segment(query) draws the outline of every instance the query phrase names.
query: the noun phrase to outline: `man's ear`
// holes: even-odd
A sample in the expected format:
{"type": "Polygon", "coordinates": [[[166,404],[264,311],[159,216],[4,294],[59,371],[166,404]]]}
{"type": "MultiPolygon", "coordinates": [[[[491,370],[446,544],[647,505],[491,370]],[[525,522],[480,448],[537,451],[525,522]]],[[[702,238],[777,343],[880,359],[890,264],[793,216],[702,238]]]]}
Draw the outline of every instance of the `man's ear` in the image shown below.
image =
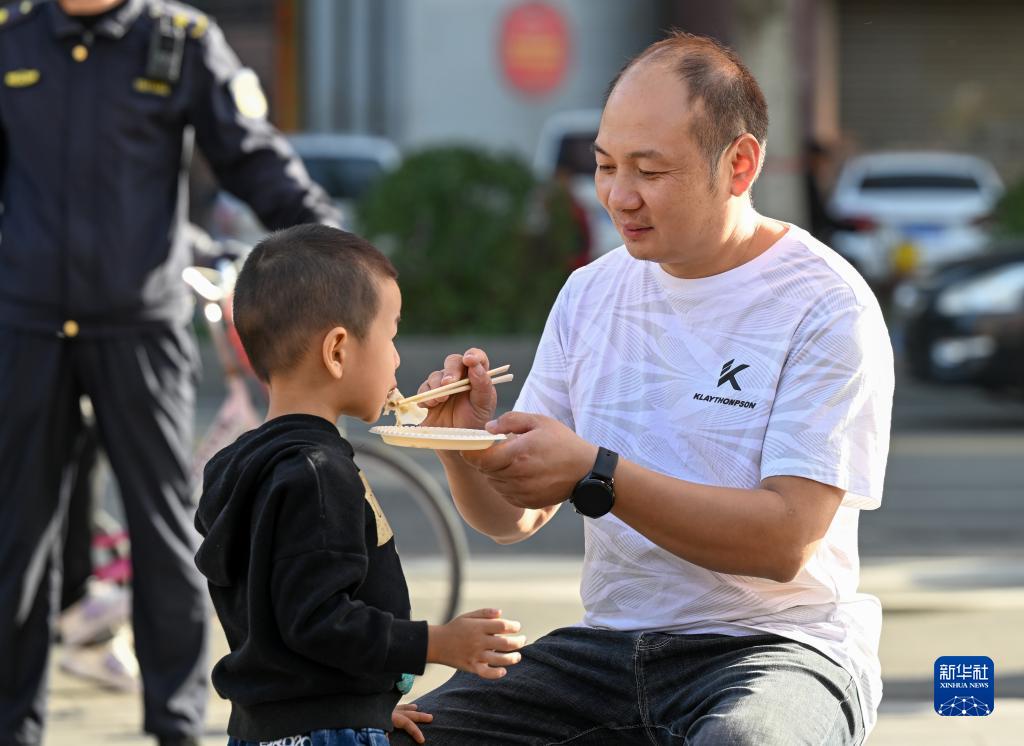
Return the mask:
{"type": "Polygon", "coordinates": [[[730,192],[732,196],[741,196],[749,191],[760,172],[763,162],[764,151],[757,139],[749,133],[745,133],[736,139],[726,152],[726,161],[730,176],[730,192]]]}
{"type": "Polygon", "coordinates": [[[334,378],[340,380],[344,374],[345,355],[350,342],[351,337],[344,327],[339,326],[333,328],[326,333],[322,342],[322,360],[329,374],[334,378]]]}

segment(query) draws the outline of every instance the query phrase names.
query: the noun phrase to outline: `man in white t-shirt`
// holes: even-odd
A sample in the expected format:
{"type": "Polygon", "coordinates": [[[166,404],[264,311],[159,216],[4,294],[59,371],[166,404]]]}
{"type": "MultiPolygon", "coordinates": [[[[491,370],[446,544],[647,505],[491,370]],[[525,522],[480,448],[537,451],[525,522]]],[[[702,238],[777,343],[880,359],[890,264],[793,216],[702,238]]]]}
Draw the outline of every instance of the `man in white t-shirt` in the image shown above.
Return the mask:
{"type": "Polygon", "coordinates": [[[459,675],[421,700],[435,719],[422,730],[431,744],[554,743],[859,744],[873,725],[881,692],[877,651],[881,614],[877,598],[858,593],[858,511],[879,507],[888,445],[893,383],[892,352],[878,303],[849,264],[802,229],[755,213],[748,195],[764,159],[767,112],[758,84],[734,53],[707,39],[680,33],[653,45],[631,62],[612,85],[596,142],[598,195],[625,239],[625,246],[574,272],[556,300],[516,411],[491,422],[496,401],[482,350],[451,356],[421,391],[468,374],[471,395],[435,400],[429,423],[509,433],[510,439],[485,451],[441,455],[457,505],[468,523],[502,544],[526,539],[543,526],[567,498],[581,515],[587,543],[581,592],[586,613],[581,626],[555,631],[522,650],[523,660],[496,683],[459,675]]]}

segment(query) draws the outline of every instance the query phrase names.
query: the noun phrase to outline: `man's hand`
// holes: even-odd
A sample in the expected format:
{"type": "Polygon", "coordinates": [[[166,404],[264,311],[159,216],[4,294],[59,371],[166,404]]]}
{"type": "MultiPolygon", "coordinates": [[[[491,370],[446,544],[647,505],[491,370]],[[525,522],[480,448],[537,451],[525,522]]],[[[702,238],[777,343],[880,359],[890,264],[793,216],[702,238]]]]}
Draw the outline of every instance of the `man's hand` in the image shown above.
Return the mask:
{"type": "Polygon", "coordinates": [[[598,447],[585,441],[560,422],[545,416],[511,411],[495,421],[486,423],[488,432],[509,434],[509,438],[485,450],[462,453],[463,458],[487,478],[492,488],[511,504],[518,507],[538,509],[553,506],[568,499],[575,484],[590,471],[596,458],[598,447]]]}
{"type": "Polygon", "coordinates": [[[481,429],[493,416],[496,406],[497,397],[494,385],[486,374],[489,364],[487,353],[477,348],[471,348],[464,353],[448,355],[444,363],[444,369],[433,372],[419,388],[418,394],[468,377],[472,389],[467,393],[461,393],[420,403],[430,411],[423,425],[430,426],[481,429]]]}

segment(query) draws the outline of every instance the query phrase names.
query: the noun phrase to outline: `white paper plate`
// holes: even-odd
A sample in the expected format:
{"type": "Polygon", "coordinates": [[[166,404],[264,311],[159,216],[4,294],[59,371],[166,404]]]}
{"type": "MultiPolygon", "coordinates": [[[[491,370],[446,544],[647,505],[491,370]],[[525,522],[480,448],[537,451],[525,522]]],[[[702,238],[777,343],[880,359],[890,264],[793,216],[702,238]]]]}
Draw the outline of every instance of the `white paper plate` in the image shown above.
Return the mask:
{"type": "Polygon", "coordinates": [[[505,434],[491,434],[485,430],[437,427],[409,426],[377,426],[370,429],[370,432],[381,436],[385,443],[396,446],[437,450],[479,450],[489,448],[494,442],[506,439],[505,434]]]}

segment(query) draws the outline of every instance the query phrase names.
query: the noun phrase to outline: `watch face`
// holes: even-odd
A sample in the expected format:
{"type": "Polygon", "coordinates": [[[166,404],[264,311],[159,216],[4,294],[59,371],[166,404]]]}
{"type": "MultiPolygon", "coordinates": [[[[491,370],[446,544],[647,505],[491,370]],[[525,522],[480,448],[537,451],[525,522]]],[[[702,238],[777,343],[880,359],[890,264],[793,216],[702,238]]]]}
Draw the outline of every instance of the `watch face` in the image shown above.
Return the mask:
{"type": "Polygon", "coordinates": [[[573,492],[572,503],[578,512],[589,517],[598,517],[607,513],[612,507],[614,500],[612,490],[605,482],[595,479],[587,479],[579,483],[573,492]]]}

